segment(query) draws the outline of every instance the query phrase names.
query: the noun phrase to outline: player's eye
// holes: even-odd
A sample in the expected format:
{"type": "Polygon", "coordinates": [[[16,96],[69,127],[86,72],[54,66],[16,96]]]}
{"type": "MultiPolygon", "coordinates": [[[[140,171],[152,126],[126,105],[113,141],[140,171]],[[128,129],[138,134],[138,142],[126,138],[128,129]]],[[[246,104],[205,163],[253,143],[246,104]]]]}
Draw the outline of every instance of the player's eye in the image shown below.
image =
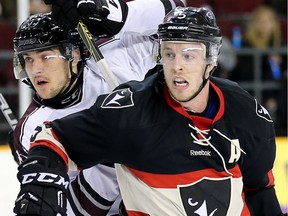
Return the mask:
{"type": "Polygon", "coordinates": [[[195,56],[191,53],[183,53],[183,57],[182,55],[183,59],[183,60],[187,61],[191,61],[195,59],[195,56]]]}
{"type": "Polygon", "coordinates": [[[164,52],[163,57],[164,61],[165,60],[171,61],[175,59],[175,54],[171,52],[164,52]]]}
{"type": "Polygon", "coordinates": [[[24,56],[23,58],[24,58],[25,65],[26,63],[30,63],[34,60],[32,58],[28,56],[24,56]]]}

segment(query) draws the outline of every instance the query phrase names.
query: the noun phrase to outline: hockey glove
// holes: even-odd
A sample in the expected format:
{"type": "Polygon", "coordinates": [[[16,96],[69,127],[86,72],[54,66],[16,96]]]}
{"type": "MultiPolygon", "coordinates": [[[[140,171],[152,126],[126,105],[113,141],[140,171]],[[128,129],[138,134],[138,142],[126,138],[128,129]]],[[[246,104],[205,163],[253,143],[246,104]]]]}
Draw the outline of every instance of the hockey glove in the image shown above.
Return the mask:
{"type": "Polygon", "coordinates": [[[47,4],[52,4],[52,18],[57,24],[60,27],[67,30],[71,28],[76,28],[80,18],[92,34],[97,37],[105,37],[112,36],[118,33],[121,29],[124,24],[127,17],[128,11],[128,7],[126,3],[122,0],[109,1],[107,0],[43,0],[47,4]],[[109,14],[112,15],[108,17],[109,14]]]}
{"type": "Polygon", "coordinates": [[[91,0],[97,2],[97,7],[92,7],[87,4],[79,4],[82,0],[77,0],[79,1],[78,6],[79,12],[81,14],[83,22],[87,27],[91,33],[95,36],[99,38],[104,37],[110,37],[120,32],[120,31],[125,23],[126,19],[128,15],[128,6],[124,0],[116,0],[112,1],[108,0],[91,0]]]}
{"type": "Polygon", "coordinates": [[[76,28],[77,25],[80,19],[86,20],[94,24],[94,28],[98,22],[102,22],[105,18],[106,19],[109,13],[109,9],[106,0],[44,0],[45,4],[52,4],[52,15],[51,13],[52,18],[57,24],[60,27],[67,30],[71,28],[76,28]]]}
{"type": "Polygon", "coordinates": [[[79,20],[81,16],[78,11],[77,6],[77,0],[44,0],[45,4],[52,4],[52,11],[51,16],[53,21],[55,21],[60,28],[67,30],[76,27],[79,20]]]}
{"type": "Polygon", "coordinates": [[[68,189],[69,182],[69,178],[65,170],[64,164],[61,162],[56,163],[47,158],[38,156],[29,158],[22,163],[19,167],[17,177],[21,185],[20,191],[17,198],[15,202],[14,212],[19,216],[25,215],[42,216],[66,216],[66,208],[67,202],[66,197],[66,193],[68,189]]]}

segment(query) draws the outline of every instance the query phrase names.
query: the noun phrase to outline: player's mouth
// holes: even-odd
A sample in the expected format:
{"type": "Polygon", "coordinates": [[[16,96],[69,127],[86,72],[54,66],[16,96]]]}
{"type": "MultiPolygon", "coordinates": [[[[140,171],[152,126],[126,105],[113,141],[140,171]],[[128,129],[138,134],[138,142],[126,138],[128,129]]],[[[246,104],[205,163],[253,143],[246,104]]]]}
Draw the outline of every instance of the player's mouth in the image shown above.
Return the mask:
{"type": "Polygon", "coordinates": [[[176,77],[173,81],[173,85],[175,89],[180,89],[178,90],[185,89],[187,88],[189,84],[185,79],[178,77],[176,77]]]}
{"type": "Polygon", "coordinates": [[[42,79],[38,79],[36,80],[35,81],[35,82],[37,86],[41,86],[41,87],[48,83],[46,80],[42,79]]]}

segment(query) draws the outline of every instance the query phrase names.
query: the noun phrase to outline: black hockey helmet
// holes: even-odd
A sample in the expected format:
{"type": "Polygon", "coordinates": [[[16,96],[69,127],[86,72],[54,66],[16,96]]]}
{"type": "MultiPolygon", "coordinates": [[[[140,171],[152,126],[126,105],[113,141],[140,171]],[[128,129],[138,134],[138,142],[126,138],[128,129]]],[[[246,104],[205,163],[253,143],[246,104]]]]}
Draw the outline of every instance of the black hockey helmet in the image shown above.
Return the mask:
{"type": "Polygon", "coordinates": [[[216,19],[213,13],[210,9],[203,7],[199,8],[191,7],[177,7],[174,9],[165,16],[163,23],[159,25],[158,32],[160,41],[177,41],[198,42],[203,43],[206,47],[206,58],[208,62],[212,63],[216,63],[220,48],[222,43],[222,39],[221,32],[219,28],[216,23],[216,19]]]}
{"type": "MultiPolygon", "coordinates": [[[[19,27],[13,40],[15,53],[14,56],[14,74],[17,79],[23,79],[28,77],[25,69],[25,65],[23,57],[23,53],[30,51],[45,49],[52,47],[59,47],[61,53],[68,61],[73,59],[72,52],[75,49],[79,49],[82,55],[83,46],[79,35],[77,31],[73,30],[65,31],[59,27],[52,21],[51,17],[51,13],[40,13],[31,16],[24,21],[19,27]]],[[[83,58],[83,56],[80,57],[83,58]]]]}

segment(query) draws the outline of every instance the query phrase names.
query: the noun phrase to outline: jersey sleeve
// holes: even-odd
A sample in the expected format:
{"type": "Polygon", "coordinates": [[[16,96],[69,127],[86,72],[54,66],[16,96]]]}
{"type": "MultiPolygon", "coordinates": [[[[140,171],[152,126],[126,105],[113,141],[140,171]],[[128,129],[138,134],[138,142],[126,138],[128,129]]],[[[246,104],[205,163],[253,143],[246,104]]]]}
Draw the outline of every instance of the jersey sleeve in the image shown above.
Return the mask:
{"type": "Polygon", "coordinates": [[[73,170],[69,164],[76,164],[82,169],[88,168],[100,163],[104,163],[125,162],[121,160],[123,157],[121,153],[126,146],[125,140],[118,138],[121,137],[125,137],[118,127],[119,123],[114,121],[118,118],[119,110],[101,108],[101,105],[106,96],[98,97],[98,98],[95,104],[91,108],[78,112],[72,114],[60,119],[58,119],[41,126],[41,129],[35,129],[43,132],[36,132],[32,146],[43,145],[55,151],[65,161],[69,168],[73,170]]]}
{"type": "Polygon", "coordinates": [[[119,206],[121,199],[119,188],[114,167],[100,164],[87,169],[81,170],[74,180],[71,182],[69,190],[73,202],[70,203],[74,212],[78,215],[85,215],[85,211],[90,215],[117,215],[119,211],[119,206]]]}
{"type": "Polygon", "coordinates": [[[13,135],[12,140],[10,140],[14,143],[9,143],[10,145],[14,145],[14,158],[18,164],[21,164],[27,157],[28,152],[30,143],[29,142],[29,130],[32,126],[27,123],[29,118],[31,118],[32,113],[35,113],[39,106],[39,104],[38,104],[33,100],[23,115],[23,116],[20,117],[12,135],[13,135]]]}
{"type": "Polygon", "coordinates": [[[139,33],[145,35],[152,35],[157,33],[158,25],[162,22],[165,15],[166,14],[177,6],[184,6],[183,2],[179,0],[136,0],[127,2],[128,8],[128,15],[125,24],[122,29],[120,33],[126,32],[139,33]]]}
{"type": "MultiPolygon", "coordinates": [[[[281,211],[279,203],[275,192],[274,185],[274,177],[272,171],[275,159],[276,153],[276,145],[275,140],[274,125],[271,119],[266,115],[266,119],[264,115],[260,116],[260,114],[255,120],[253,124],[258,124],[258,129],[253,131],[254,133],[250,140],[249,146],[247,146],[247,154],[242,164],[242,168],[244,187],[245,198],[250,211],[252,211],[254,215],[280,215],[281,211]]],[[[260,105],[256,102],[257,108],[255,112],[264,111],[260,113],[265,113],[265,108],[260,105]]]]}

